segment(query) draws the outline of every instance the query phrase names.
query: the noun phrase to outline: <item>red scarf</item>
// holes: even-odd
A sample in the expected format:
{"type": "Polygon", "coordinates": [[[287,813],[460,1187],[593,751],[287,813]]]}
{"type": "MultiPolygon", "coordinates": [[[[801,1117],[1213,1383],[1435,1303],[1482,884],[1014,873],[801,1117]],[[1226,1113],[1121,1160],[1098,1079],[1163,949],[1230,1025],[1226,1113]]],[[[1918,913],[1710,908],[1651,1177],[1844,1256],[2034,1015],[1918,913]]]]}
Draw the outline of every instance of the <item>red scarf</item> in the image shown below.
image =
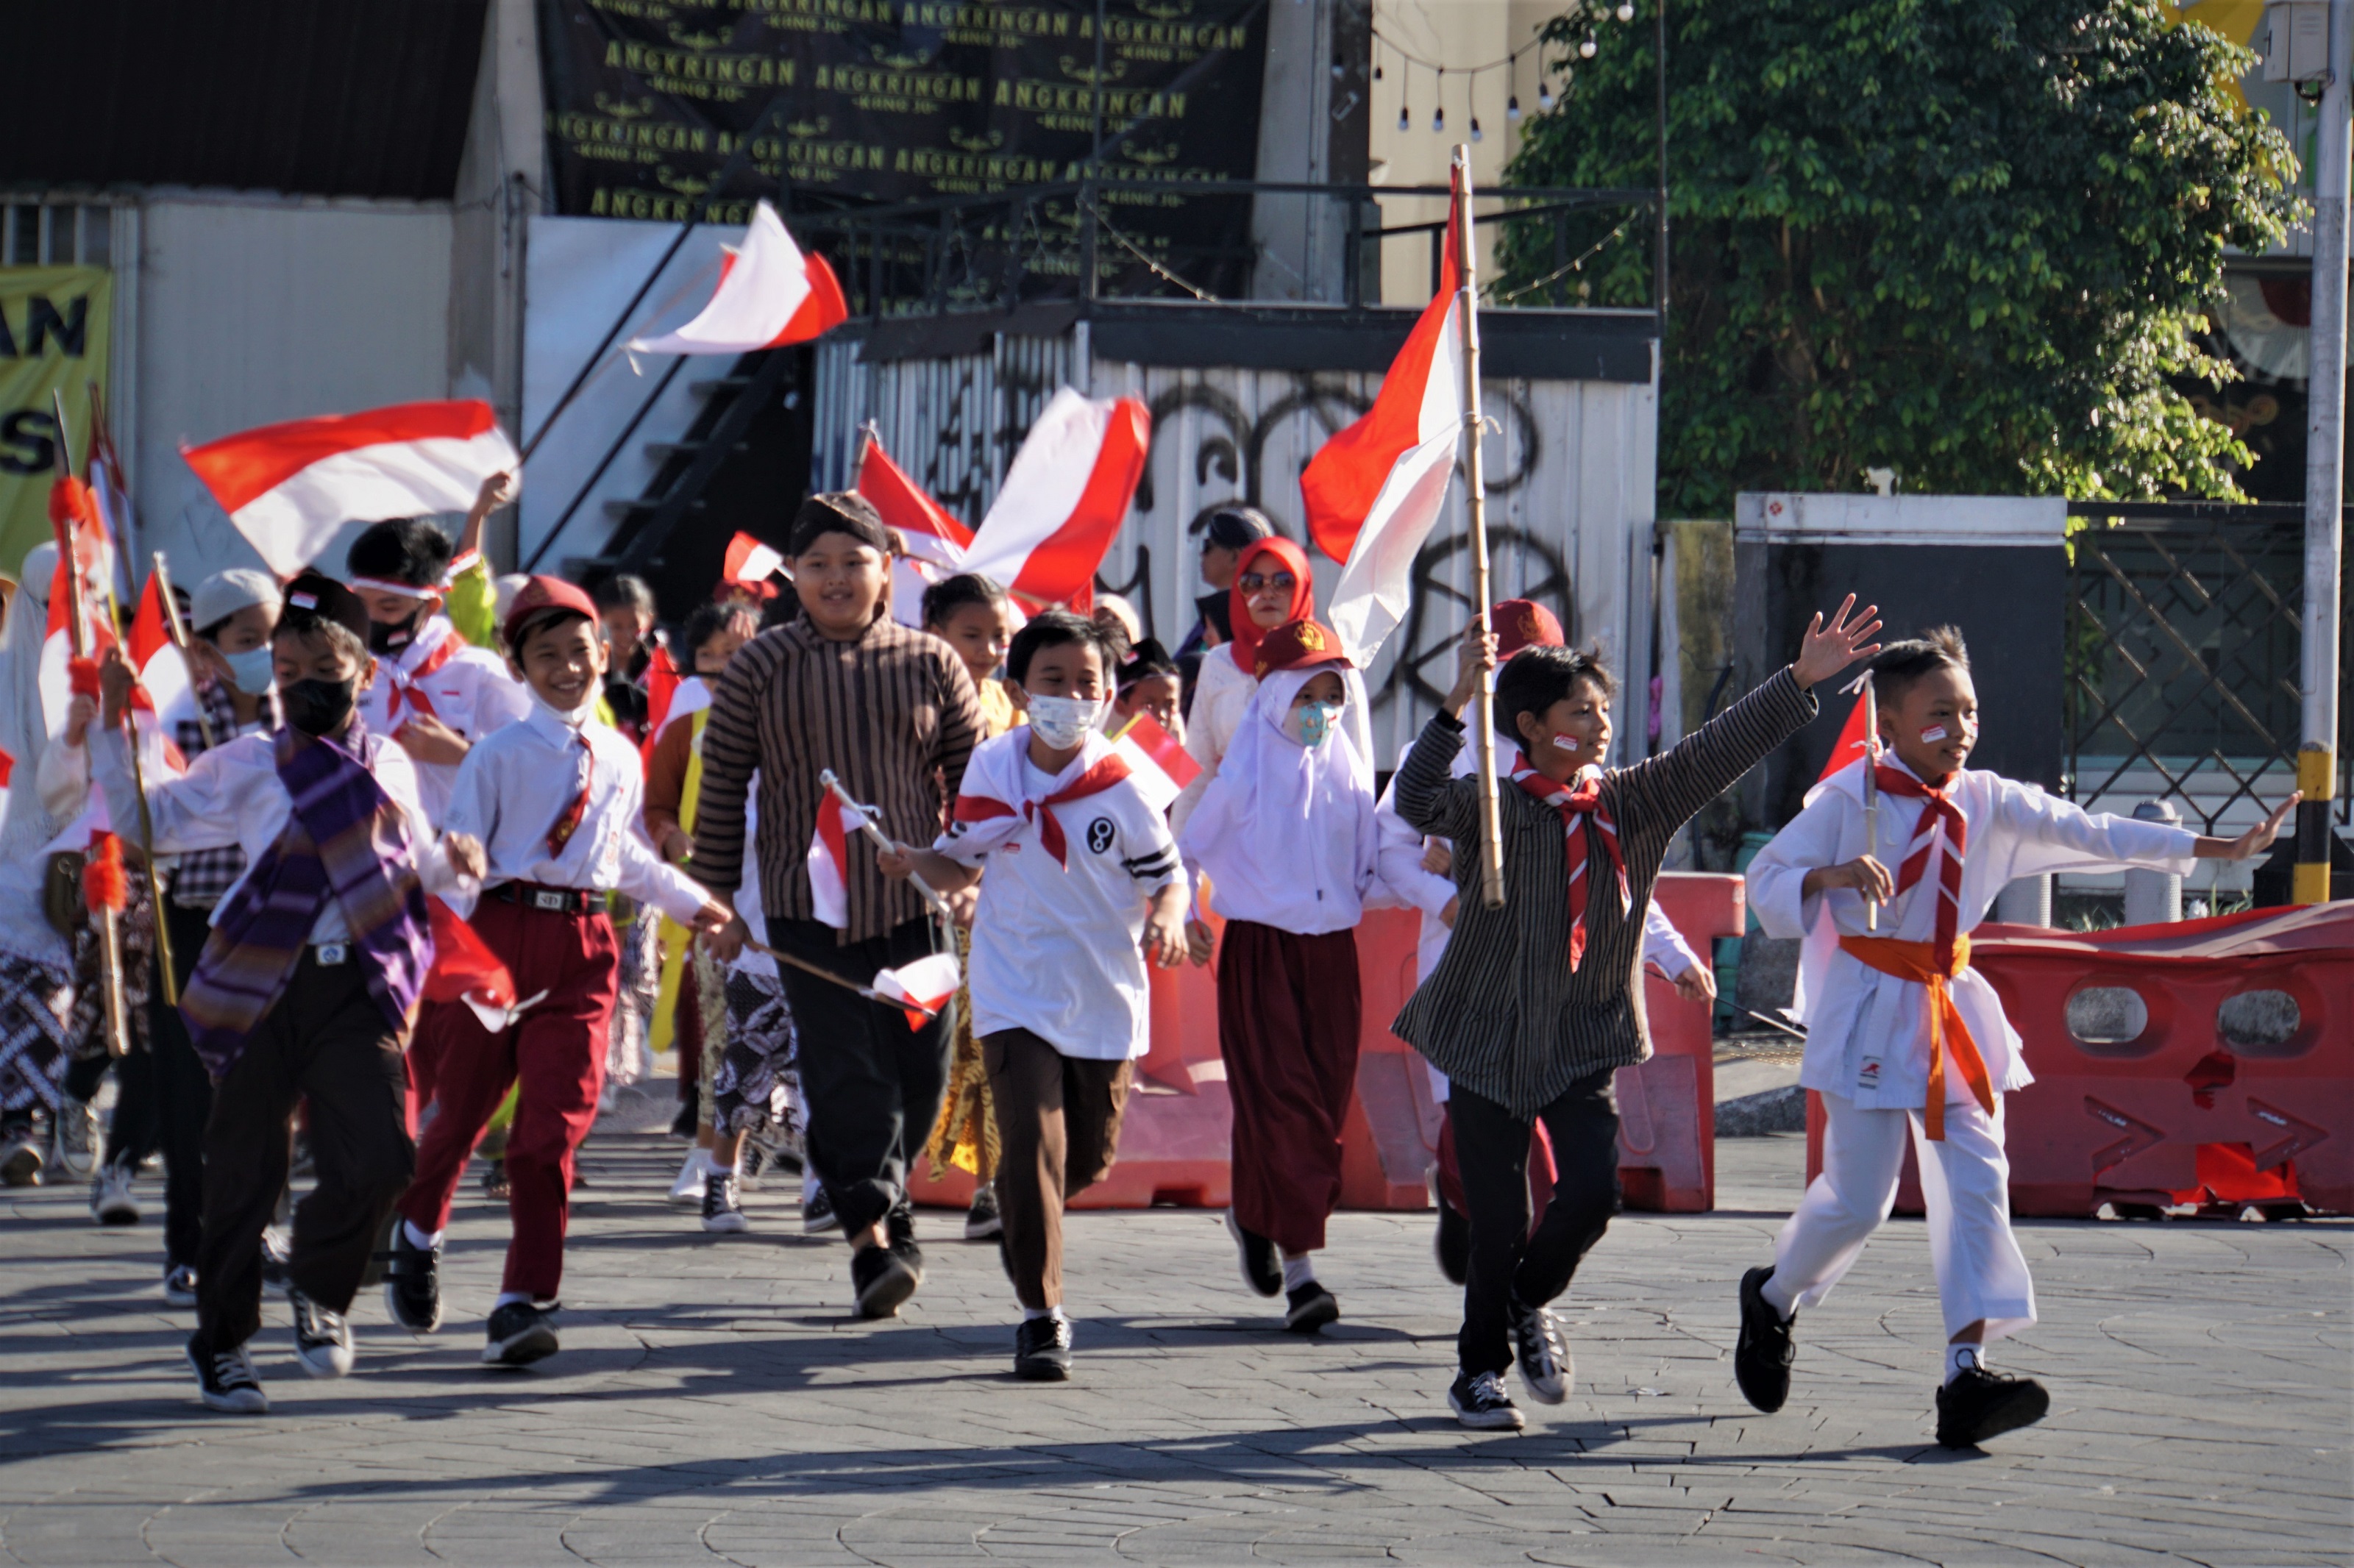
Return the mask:
{"type": "Polygon", "coordinates": [[[414,672],[403,672],[394,661],[380,661],[390,684],[387,706],[387,725],[398,718],[404,697],[419,713],[435,718],[439,716],[434,705],[417,683],[449,663],[463,645],[463,640],[452,628],[414,672]]]}
{"type": "Polygon", "coordinates": [[[1894,895],[1899,897],[1922,880],[1934,856],[1939,863],[1934,943],[1935,965],[1942,969],[1952,969],[1958,927],[1959,899],[1967,842],[1967,820],[1943,789],[1930,787],[1906,772],[1882,764],[1874,770],[1877,788],[1888,795],[1923,800],[1924,808],[1895,878],[1894,895]]]}
{"type": "Polygon", "coordinates": [[[1293,597],[1281,624],[1313,616],[1313,575],[1307,555],[1299,545],[1280,535],[1253,542],[1237,556],[1235,582],[1230,589],[1229,614],[1235,665],[1244,673],[1257,678],[1261,673],[1256,668],[1258,646],[1267,632],[1253,620],[1240,577],[1254,568],[1271,577],[1281,570],[1294,577],[1293,597]]]}
{"type": "Polygon", "coordinates": [[[1601,804],[1602,770],[1590,763],[1575,776],[1572,785],[1558,784],[1530,766],[1523,754],[1516,753],[1511,779],[1523,792],[1553,808],[1562,821],[1565,837],[1570,969],[1574,974],[1582,963],[1587,938],[1585,916],[1592,879],[1588,876],[1589,836],[1582,828],[1588,820],[1598,828],[1616,877],[1622,915],[1631,911],[1630,893],[1615,821],[1601,804]]]}
{"type": "Polygon", "coordinates": [[[1039,824],[1041,845],[1067,871],[1067,840],[1055,816],[1050,810],[1042,816],[1040,809],[1072,802],[1101,792],[1131,776],[1128,763],[1116,753],[1107,753],[1067,786],[1039,800],[1024,800],[1018,810],[1007,802],[985,796],[960,792],[954,807],[954,821],[969,824],[1016,816],[1039,824]]]}

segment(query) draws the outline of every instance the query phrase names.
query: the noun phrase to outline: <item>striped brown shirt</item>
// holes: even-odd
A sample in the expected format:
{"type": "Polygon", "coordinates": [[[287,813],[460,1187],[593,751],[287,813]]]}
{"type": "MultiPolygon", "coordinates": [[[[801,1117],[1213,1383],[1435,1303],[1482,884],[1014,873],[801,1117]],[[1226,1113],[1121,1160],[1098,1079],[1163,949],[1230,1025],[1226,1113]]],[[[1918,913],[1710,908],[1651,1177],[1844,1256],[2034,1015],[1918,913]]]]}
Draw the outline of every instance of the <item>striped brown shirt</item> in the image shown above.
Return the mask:
{"type": "Polygon", "coordinates": [[[1395,776],[1395,802],[1404,820],[1422,832],[1457,840],[1454,871],[1460,896],[1457,923],[1439,965],[1391,1027],[1458,1084],[1522,1117],[1532,1117],[1581,1077],[1646,1059],[1650,1052],[1638,968],[1645,909],[1670,838],[1691,817],[1816,715],[1816,701],[1786,669],[1666,753],[1605,775],[1602,800],[1617,827],[1630,902],[1623,912],[1610,883],[1599,828],[1588,818],[1589,864],[1604,875],[1586,905],[1587,945],[1577,972],[1568,969],[1567,873],[1561,822],[1553,809],[1502,779],[1498,796],[1506,903],[1492,912],[1481,901],[1478,779],[1449,778],[1464,726],[1443,712],[1427,724],[1395,776]]]}
{"type": "MultiPolygon", "coordinates": [[[[747,783],[758,770],[757,871],[764,911],[769,918],[815,918],[806,860],[824,789],[819,775],[830,768],[856,800],[877,810],[884,832],[899,842],[928,845],[941,829],[945,803],[953,800],[978,733],[979,707],[969,672],[946,642],[879,616],[856,641],[834,641],[819,633],[805,614],[758,637],[737,652],[718,682],[705,726],[693,865],[695,877],[715,892],[730,895],[742,885],[747,783]]],[[[876,937],[924,913],[920,896],[909,884],[888,881],[876,867],[872,843],[854,834],[848,844],[846,944],[876,937]]]]}

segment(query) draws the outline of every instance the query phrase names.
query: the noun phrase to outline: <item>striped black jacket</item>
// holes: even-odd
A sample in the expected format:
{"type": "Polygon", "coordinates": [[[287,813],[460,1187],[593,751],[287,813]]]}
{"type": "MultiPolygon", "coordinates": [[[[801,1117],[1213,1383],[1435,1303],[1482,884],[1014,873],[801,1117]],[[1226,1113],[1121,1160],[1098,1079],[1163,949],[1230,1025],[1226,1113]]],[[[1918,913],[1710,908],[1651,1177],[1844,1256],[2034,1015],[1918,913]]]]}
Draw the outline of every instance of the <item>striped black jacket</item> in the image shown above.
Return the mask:
{"type": "Polygon", "coordinates": [[[1454,872],[1460,895],[1457,923],[1439,965],[1391,1026],[1455,1082],[1522,1117],[1532,1117],[1580,1078],[1648,1058],[1650,1051],[1638,969],[1644,912],[1670,839],[1691,817],[1814,715],[1818,705],[1787,669],[1666,753],[1606,775],[1602,797],[1617,828],[1632,907],[1623,913],[1608,885],[1606,850],[1590,820],[1589,867],[1602,867],[1605,879],[1586,903],[1586,950],[1576,974],[1569,970],[1566,868],[1560,820],[1552,809],[1501,779],[1499,795],[1505,905],[1490,911],[1479,898],[1478,779],[1449,779],[1450,766],[1465,737],[1462,724],[1444,712],[1427,724],[1395,776],[1395,803],[1404,820],[1424,833],[1457,841],[1454,872]]]}

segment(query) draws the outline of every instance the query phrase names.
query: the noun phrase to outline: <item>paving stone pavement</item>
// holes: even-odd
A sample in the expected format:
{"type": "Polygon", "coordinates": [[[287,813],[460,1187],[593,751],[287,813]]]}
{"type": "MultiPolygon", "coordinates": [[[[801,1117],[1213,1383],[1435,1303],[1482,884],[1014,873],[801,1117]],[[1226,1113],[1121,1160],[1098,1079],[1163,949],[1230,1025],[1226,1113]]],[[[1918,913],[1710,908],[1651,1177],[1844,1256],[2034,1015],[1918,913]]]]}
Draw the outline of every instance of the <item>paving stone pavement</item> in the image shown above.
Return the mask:
{"type": "Polygon", "coordinates": [[[30,1563],[609,1565],[1319,1563],[1808,1563],[2321,1564],[2353,1557],[2354,1364],[2347,1224],[2024,1224],[2045,1319],[1999,1359],[2052,1385],[2052,1416],[1983,1452],[1945,1453],[1929,1440],[1939,1332],[1922,1225],[1893,1221],[1834,1298],[1805,1316],[1792,1404],[1772,1418],[1752,1413],[1732,1385],[1733,1287],[1799,1191],[1801,1139],[1749,1139],[1720,1144],[1720,1213],[1618,1220],[1564,1307],[1578,1366],[1568,1404],[1534,1406],[1526,1434],[1468,1434],[1445,1411],[1456,1298],[1431,1266],[1427,1215],[1340,1215],[1323,1273],[1347,1316],[1320,1340],[1288,1339],[1240,1285],[1216,1214],[1175,1210],[1075,1216],[1069,1243],[1080,1373],[1066,1386],[1010,1379],[1011,1298],[991,1247],[952,1241],[952,1216],[928,1216],[928,1284],[898,1321],[854,1323],[841,1243],[802,1238],[787,1192],[751,1194],[755,1235],[713,1240],[661,1199],[680,1147],[656,1136],[599,1135],[576,1205],[561,1355],[523,1373],[479,1366],[480,1324],[497,1286],[504,1211],[461,1200],[444,1272],[452,1326],[425,1340],[392,1330],[373,1293],[355,1308],[359,1371],[341,1383],[302,1379],[278,1302],[256,1350],[276,1411],[255,1419],[204,1413],[179,1353],[190,1319],[160,1301],[156,1228],[99,1232],[70,1188],[0,1192],[0,1562],[30,1563]]]}

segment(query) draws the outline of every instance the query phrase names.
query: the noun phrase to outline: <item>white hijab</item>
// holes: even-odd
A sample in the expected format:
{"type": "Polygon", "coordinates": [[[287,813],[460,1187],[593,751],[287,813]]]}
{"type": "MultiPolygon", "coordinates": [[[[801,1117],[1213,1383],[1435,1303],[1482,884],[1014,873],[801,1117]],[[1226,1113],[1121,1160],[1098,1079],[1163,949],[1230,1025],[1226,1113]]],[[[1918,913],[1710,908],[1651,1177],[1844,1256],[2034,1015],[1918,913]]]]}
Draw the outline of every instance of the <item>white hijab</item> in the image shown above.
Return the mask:
{"type": "MultiPolygon", "coordinates": [[[[1260,682],[1213,780],[1184,828],[1180,847],[1212,879],[1212,906],[1225,917],[1249,920],[1299,935],[1320,934],[1355,927],[1376,882],[1377,829],[1371,763],[1345,715],[1321,747],[1305,747],[1282,729],[1297,694],[1320,669],[1273,672],[1260,682]]],[[[1361,684],[1349,692],[1354,705],[1361,684]]]]}
{"type": "Polygon", "coordinates": [[[0,818],[0,860],[10,860],[34,853],[56,835],[60,827],[43,808],[34,783],[48,736],[39,683],[42,651],[47,633],[47,605],[56,565],[56,546],[45,542],[28,553],[0,636],[0,747],[13,758],[14,778],[25,786],[8,790],[5,816],[0,818]]]}

